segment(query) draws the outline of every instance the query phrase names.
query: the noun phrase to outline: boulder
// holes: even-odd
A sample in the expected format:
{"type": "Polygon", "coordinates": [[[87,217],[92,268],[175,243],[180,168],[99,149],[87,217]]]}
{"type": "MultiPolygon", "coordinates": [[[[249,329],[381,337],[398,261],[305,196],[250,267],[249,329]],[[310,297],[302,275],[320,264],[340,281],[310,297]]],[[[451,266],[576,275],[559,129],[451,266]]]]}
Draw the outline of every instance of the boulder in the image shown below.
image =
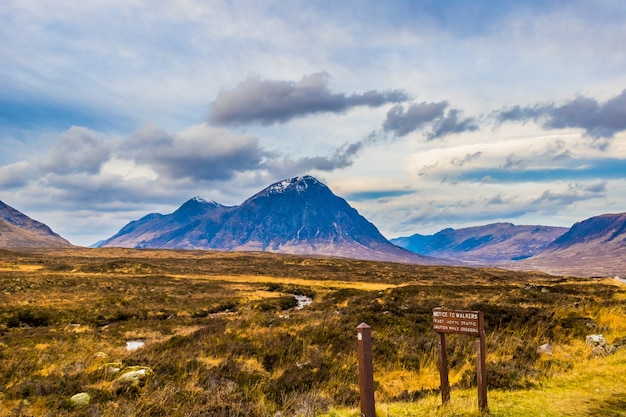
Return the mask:
{"type": "Polygon", "coordinates": [[[602,346],[597,346],[592,349],[591,356],[592,357],[596,358],[597,357],[602,357],[607,356],[608,353],[606,349],[602,346]]]}
{"type": "Polygon", "coordinates": [[[593,334],[586,337],[586,345],[593,348],[591,353],[591,357],[603,357],[615,353],[618,347],[608,344],[605,338],[602,334],[593,334]]]}
{"type": "Polygon", "coordinates": [[[123,369],[120,374],[116,379],[116,385],[120,388],[139,388],[144,386],[148,378],[153,375],[153,371],[149,367],[141,366],[132,366],[123,369]]]}
{"type": "Polygon", "coordinates": [[[605,337],[601,334],[594,334],[590,335],[586,335],[586,345],[590,347],[603,346],[601,347],[606,346],[607,343],[605,337]]]}
{"type": "Polygon", "coordinates": [[[70,399],[70,404],[75,408],[81,408],[85,407],[89,405],[91,401],[91,397],[88,393],[84,392],[83,392],[73,395],[70,399]]]}

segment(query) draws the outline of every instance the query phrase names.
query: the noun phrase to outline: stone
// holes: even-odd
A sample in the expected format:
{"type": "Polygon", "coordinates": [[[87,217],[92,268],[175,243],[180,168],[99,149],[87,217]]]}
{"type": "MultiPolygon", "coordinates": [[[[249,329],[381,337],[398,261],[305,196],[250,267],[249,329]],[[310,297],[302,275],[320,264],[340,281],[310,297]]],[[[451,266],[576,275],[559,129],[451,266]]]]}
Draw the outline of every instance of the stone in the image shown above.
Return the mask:
{"type": "Polygon", "coordinates": [[[553,351],[551,345],[548,343],[544,343],[546,344],[541,345],[537,348],[537,352],[541,354],[545,354],[552,355],[553,351]]]}
{"type": "Polygon", "coordinates": [[[608,353],[607,352],[604,347],[600,346],[595,346],[597,347],[594,347],[591,353],[591,357],[602,357],[607,356],[608,353]]]}
{"type": "Polygon", "coordinates": [[[73,407],[77,408],[81,408],[85,407],[89,405],[91,401],[91,397],[88,393],[84,392],[83,392],[73,395],[70,399],[70,403],[73,407]]]}
{"type": "Polygon", "coordinates": [[[130,340],[126,342],[126,350],[130,352],[134,351],[141,348],[145,346],[145,341],[143,340],[130,340]]]}
{"type": "Polygon", "coordinates": [[[149,376],[153,375],[153,371],[149,367],[139,366],[131,366],[123,369],[120,376],[115,380],[119,386],[131,387],[135,388],[142,387],[145,383],[149,376]]]}
{"type": "Polygon", "coordinates": [[[606,346],[607,343],[605,337],[601,334],[594,334],[590,335],[586,335],[586,345],[591,347],[595,347],[598,346],[602,347],[606,346]]]}

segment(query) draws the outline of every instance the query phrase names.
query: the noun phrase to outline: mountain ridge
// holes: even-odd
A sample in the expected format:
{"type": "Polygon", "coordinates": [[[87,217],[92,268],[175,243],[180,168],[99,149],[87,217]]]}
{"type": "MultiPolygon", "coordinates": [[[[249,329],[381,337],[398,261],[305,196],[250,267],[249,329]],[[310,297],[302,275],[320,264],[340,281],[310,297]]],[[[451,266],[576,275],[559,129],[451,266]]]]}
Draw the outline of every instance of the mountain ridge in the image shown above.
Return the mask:
{"type": "Polygon", "coordinates": [[[21,212],[1,201],[0,202],[0,248],[27,248],[50,247],[71,247],[71,243],[54,232],[51,228],[44,224],[29,217],[21,212]]]}
{"type": "Polygon", "coordinates": [[[402,238],[391,239],[390,242],[414,249],[417,253],[427,256],[440,257],[467,262],[480,265],[491,265],[501,262],[529,258],[541,252],[552,242],[560,236],[568,231],[568,228],[560,227],[533,225],[515,225],[511,223],[501,222],[457,229],[446,228],[432,235],[414,235],[402,238]]]}
{"type": "Polygon", "coordinates": [[[263,251],[283,253],[336,256],[374,260],[417,263],[445,264],[449,261],[421,256],[391,244],[377,229],[342,198],[334,195],[328,187],[312,176],[302,176],[276,182],[250,197],[238,206],[226,206],[196,197],[184,203],[179,209],[168,215],[153,213],[126,225],[119,232],[102,243],[102,247],[115,246],[141,248],[200,249],[246,251],[263,251]]]}

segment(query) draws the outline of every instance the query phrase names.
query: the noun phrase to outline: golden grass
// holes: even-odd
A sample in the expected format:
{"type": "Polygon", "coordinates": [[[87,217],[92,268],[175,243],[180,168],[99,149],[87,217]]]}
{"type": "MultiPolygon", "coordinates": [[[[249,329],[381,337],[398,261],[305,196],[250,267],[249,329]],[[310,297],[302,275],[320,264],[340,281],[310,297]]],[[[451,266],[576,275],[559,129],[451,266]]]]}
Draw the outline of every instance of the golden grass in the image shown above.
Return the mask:
{"type": "Polygon", "coordinates": [[[408,284],[397,284],[356,281],[325,280],[307,279],[291,277],[279,277],[252,275],[220,275],[199,277],[197,276],[182,276],[180,275],[175,278],[189,280],[187,279],[206,281],[221,281],[233,283],[254,284],[287,284],[296,286],[317,287],[328,289],[340,289],[344,288],[368,291],[380,291],[392,288],[396,288],[408,284]]]}
{"type": "Polygon", "coordinates": [[[469,377],[475,372],[474,339],[452,334],[448,339],[452,401],[440,408],[436,339],[431,323],[432,307],[484,310],[487,323],[488,381],[504,389],[490,389],[490,416],[622,415],[626,369],[625,349],[604,358],[590,359],[590,347],[585,346],[585,334],[602,332],[611,344],[626,336],[626,286],[609,280],[558,277],[542,274],[486,269],[434,267],[269,254],[163,251],[69,249],[20,253],[0,252],[0,416],[151,416],[250,415],[317,416],[356,416],[358,400],[355,349],[355,327],[364,320],[372,326],[379,412],[380,416],[478,416],[476,392],[469,377]],[[130,369],[134,366],[147,366],[155,371],[144,387],[129,389],[119,385],[111,368],[130,369]],[[78,391],[88,391],[95,399],[88,410],[73,410],[67,400],[78,391]],[[303,310],[290,309],[291,294],[309,294],[315,302],[303,310]],[[126,341],[141,339],[146,345],[135,352],[126,351],[126,341]],[[536,346],[550,342],[553,354],[536,354],[536,346]]]}
{"type": "MultiPolygon", "coordinates": [[[[626,416],[626,374],[623,370],[626,363],[626,349],[622,349],[613,356],[605,358],[587,359],[577,362],[573,370],[545,381],[540,388],[512,391],[492,390],[488,391],[488,403],[489,409],[486,415],[496,417],[527,417],[608,416],[626,416]]],[[[377,403],[377,416],[399,417],[420,416],[426,417],[463,416],[469,417],[483,415],[478,408],[477,391],[473,389],[452,389],[450,402],[442,407],[440,394],[436,393],[411,403],[377,403]]],[[[358,408],[334,408],[320,416],[335,417],[359,417],[358,408]]]]}

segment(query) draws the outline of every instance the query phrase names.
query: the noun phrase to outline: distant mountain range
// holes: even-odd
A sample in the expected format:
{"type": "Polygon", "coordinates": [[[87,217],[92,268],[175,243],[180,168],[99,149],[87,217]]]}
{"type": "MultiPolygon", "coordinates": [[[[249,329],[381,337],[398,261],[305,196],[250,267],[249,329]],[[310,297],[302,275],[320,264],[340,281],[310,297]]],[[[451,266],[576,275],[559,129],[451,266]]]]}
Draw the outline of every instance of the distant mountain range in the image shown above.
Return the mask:
{"type": "Polygon", "coordinates": [[[0,248],[24,248],[47,247],[60,247],[71,246],[70,242],[53,232],[49,227],[44,224],[32,219],[24,214],[0,201],[0,248]]]}
{"type": "MultiPolygon", "coordinates": [[[[94,245],[103,247],[230,250],[235,251],[264,251],[308,255],[338,256],[359,259],[422,264],[449,264],[498,267],[510,269],[535,269],[551,273],[578,276],[626,276],[626,213],[600,215],[577,223],[570,228],[543,226],[529,226],[500,223],[457,229],[444,229],[433,235],[415,235],[387,240],[378,230],[343,199],[333,194],[329,188],[310,175],[284,180],[271,185],[237,206],[227,206],[197,197],[186,202],[171,214],[152,213],[129,223],[113,236],[94,245]]],[[[0,202],[0,248],[37,247],[63,247],[72,245],[41,223],[0,202]]]]}
{"type": "Polygon", "coordinates": [[[561,227],[514,225],[510,223],[496,223],[486,225],[457,229],[447,228],[433,235],[424,235],[418,234],[407,237],[391,239],[392,243],[417,253],[428,256],[458,260],[473,264],[489,265],[505,261],[518,260],[528,258],[541,252],[554,241],[570,229],[561,227]]]}
{"type": "Polygon", "coordinates": [[[393,239],[390,242],[425,256],[440,257],[477,266],[492,266],[510,269],[530,270],[535,269],[554,274],[580,276],[626,276],[626,213],[600,215],[575,224],[570,228],[539,226],[518,226],[508,223],[500,223],[457,229],[445,229],[433,235],[415,235],[393,239]]]}
{"type": "Polygon", "coordinates": [[[246,251],[264,251],[282,253],[336,256],[360,259],[429,264],[442,264],[446,261],[419,255],[394,245],[384,238],[375,226],[363,217],[343,199],[333,194],[329,188],[311,176],[304,176],[278,182],[271,185],[237,206],[226,206],[197,197],[188,201],[170,215],[150,214],[125,226],[115,235],[101,243],[102,247],[156,248],[183,249],[204,249],[246,251]]]}
{"type": "Polygon", "coordinates": [[[542,252],[515,265],[507,264],[503,267],[514,267],[518,269],[536,269],[559,275],[590,276],[618,276],[626,279],[626,213],[597,215],[596,216],[574,224],[569,230],[547,246],[542,252]]]}

